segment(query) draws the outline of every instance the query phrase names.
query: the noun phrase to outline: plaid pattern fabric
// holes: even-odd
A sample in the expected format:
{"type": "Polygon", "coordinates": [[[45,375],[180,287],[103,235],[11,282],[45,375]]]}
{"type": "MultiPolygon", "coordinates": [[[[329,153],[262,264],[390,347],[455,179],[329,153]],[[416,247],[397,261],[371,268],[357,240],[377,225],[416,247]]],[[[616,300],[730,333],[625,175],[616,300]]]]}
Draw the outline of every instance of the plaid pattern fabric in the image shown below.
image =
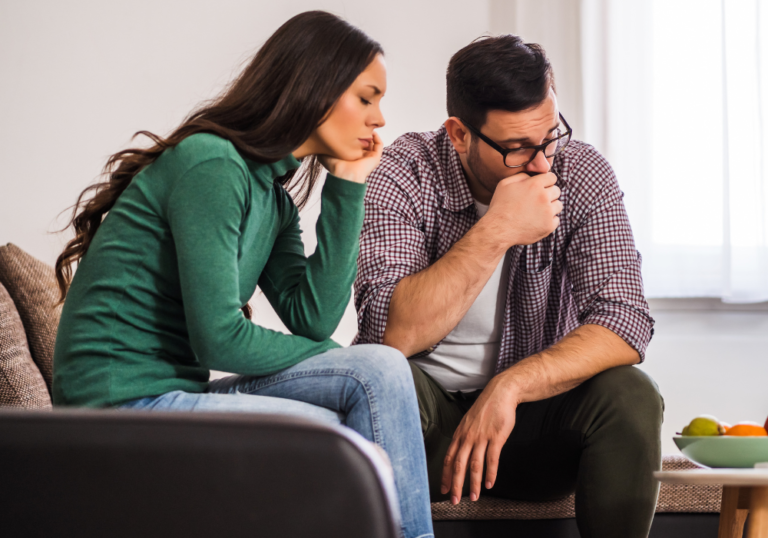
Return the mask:
{"type": "MultiPolygon", "coordinates": [[[[503,330],[496,372],[551,346],[581,324],[597,324],[612,330],[638,351],[642,360],[653,332],[653,322],[643,292],[640,255],[636,249],[619,187],[610,165],[591,145],[573,140],[554,160],[553,171],[557,176],[564,207],[559,228],[551,235],[536,244],[511,248],[503,330]]],[[[369,177],[355,288],[355,303],[358,314],[358,334],[354,343],[380,343],[383,337],[391,296],[400,279],[424,269],[444,255],[478,220],[477,212],[458,157],[444,129],[433,132],[404,134],[385,150],[380,164],[369,177]]],[[[417,355],[422,356],[434,351],[434,347],[417,355]]]]}

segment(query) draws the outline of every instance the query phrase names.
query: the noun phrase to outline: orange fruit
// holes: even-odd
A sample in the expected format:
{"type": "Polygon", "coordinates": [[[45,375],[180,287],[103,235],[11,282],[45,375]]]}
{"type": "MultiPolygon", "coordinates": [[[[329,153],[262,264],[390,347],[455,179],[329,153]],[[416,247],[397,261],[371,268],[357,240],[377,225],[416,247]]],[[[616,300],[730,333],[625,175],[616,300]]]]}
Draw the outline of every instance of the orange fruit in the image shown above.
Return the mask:
{"type": "Polygon", "coordinates": [[[745,422],[740,422],[727,429],[725,435],[730,436],[768,436],[768,431],[762,426],[754,422],[744,421],[745,422]]]}

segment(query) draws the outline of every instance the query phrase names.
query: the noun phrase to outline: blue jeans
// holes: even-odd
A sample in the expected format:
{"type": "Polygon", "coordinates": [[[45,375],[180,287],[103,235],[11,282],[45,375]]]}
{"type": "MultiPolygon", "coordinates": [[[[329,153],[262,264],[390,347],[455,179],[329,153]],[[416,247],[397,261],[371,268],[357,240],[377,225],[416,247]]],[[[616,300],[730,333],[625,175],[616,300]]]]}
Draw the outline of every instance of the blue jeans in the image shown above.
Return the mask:
{"type": "Polygon", "coordinates": [[[120,407],[133,409],[275,413],[296,415],[347,426],[384,449],[392,463],[405,538],[429,538],[433,536],[425,454],[418,405],[411,370],[404,356],[394,348],[378,345],[360,345],[348,348],[335,349],[305,360],[294,366],[269,376],[233,376],[212,381],[208,393],[195,394],[178,391],[128,402],[120,407]]]}

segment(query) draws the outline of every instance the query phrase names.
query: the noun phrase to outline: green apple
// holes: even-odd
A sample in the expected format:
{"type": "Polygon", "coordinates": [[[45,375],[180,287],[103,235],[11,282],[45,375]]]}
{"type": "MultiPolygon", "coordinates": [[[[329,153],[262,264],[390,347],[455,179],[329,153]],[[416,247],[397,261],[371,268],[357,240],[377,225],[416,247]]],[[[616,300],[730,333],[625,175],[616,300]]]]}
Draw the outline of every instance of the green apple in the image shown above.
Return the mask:
{"type": "Polygon", "coordinates": [[[722,435],[722,429],[718,420],[714,416],[708,415],[700,415],[692,420],[689,425],[684,428],[682,432],[682,436],[715,436],[722,435]]]}

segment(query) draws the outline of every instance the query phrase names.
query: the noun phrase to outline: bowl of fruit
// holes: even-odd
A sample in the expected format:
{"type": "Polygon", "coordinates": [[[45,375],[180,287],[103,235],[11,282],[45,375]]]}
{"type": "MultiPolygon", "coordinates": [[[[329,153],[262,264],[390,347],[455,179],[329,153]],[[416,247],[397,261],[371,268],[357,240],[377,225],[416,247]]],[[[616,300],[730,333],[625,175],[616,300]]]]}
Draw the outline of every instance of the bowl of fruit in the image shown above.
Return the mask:
{"type": "Polygon", "coordinates": [[[715,468],[753,468],[755,464],[768,462],[768,419],[765,426],[747,421],[738,423],[732,426],[719,420],[711,415],[702,415],[693,419],[682,431],[679,436],[674,437],[674,442],[687,458],[703,466],[715,468]]]}

